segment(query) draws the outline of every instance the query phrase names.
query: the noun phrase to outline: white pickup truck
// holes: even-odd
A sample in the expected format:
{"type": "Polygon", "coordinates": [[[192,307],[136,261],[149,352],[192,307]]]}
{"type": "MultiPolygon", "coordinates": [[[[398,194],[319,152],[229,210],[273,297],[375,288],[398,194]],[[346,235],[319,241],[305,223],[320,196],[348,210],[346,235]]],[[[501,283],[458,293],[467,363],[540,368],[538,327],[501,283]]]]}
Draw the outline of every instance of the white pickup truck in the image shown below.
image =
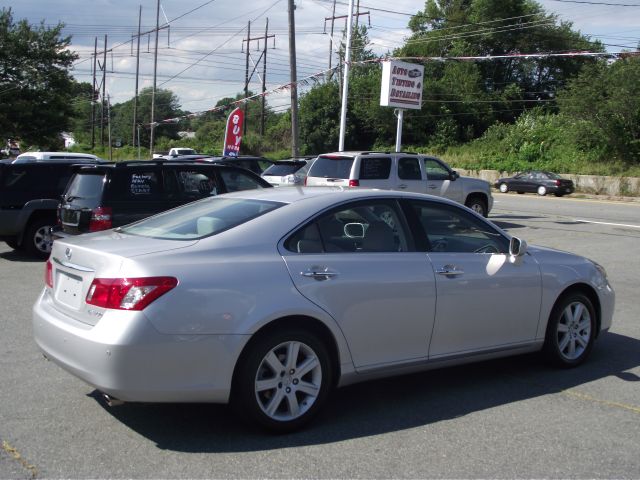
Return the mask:
{"type": "Polygon", "coordinates": [[[493,206],[493,199],[489,182],[469,177],[462,177],[441,160],[432,156],[402,152],[338,152],[320,155],[311,167],[306,178],[305,186],[332,186],[374,188],[393,190],[400,190],[424,193],[445,197],[462,204],[487,217],[493,206]]]}

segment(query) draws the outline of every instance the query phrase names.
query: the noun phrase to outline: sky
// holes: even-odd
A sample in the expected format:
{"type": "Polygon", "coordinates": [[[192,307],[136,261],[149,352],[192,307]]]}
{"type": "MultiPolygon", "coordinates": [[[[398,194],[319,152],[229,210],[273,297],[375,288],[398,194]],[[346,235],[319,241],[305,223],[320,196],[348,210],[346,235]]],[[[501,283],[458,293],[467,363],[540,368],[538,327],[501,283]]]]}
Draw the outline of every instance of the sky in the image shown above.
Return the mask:
{"type": "MultiPolygon", "coordinates": [[[[224,97],[234,97],[244,89],[248,25],[250,21],[250,71],[258,64],[250,82],[250,89],[258,93],[262,88],[262,64],[259,60],[264,44],[266,24],[268,18],[268,34],[275,37],[268,39],[266,87],[269,92],[289,82],[288,0],[161,0],[160,25],[170,23],[170,29],[163,29],[159,35],[157,86],[171,90],[178,96],[182,109],[193,112],[206,111],[224,97]]],[[[72,36],[71,48],[80,55],[72,71],[77,80],[91,82],[94,42],[98,38],[98,51],[102,52],[107,34],[106,91],[113,105],[133,98],[135,90],[136,46],[131,37],[137,32],[139,7],[142,6],[142,32],[153,30],[156,19],[156,0],[0,0],[0,7],[11,7],[15,20],[26,18],[32,25],[42,22],[51,27],[62,21],[66,26],[62,33],[72,36]]],[[[640,41],[640,0],[607,0],[599,1],[541,0],[541,4],[547,13],[554,13],[583,34],[602,41],[609,52],[635,49],[640,41]]],[[[330,34],[333,0],[296,0],[295,20],[298,81],[329,69],[330,34]]],[[[406,27],[411,15],[424,8],[423,0],[354,0],[362,13],[358,18],[369,27],[370,48],[377,54],[384,54],[402,45],[409,32],[406,27]]],[[[152,86],[154,35],[140,37],[140,89],[152,86]]],[[[290,108],[289,93],[284,90],[268,95],[269,105],[277,112],[290,108]]],[[[346,22],[344,18],[335,20],[334,47],[341,37],[346,22]]],[[[337,0],[335,16],[347,15],[348,0],[337,0]]],[[[307,85],[300,84],[299,92],[303,93],[307,85]]],[[[336,54],[331,57],[332,66],[336,65],[336,54]]]]}

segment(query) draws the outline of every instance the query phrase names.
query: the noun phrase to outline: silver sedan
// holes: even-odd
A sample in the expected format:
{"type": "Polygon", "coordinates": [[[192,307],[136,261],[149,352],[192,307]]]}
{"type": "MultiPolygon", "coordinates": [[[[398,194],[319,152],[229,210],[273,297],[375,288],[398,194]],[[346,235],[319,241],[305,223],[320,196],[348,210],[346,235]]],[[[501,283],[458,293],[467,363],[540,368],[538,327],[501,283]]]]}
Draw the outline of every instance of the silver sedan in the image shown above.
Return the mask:
{"type": "Polygon", "coordinates": [[[199,201],[121,228],[55,241],[46,269],[45,286],[32,311],[35,339],[45,356],[105,394],[110,402],[231,402],[246,417],[271,430],[288,431],[301,427],[318,411],[332,388],[364,380],[534,351],[538,351],[559,367],[574,367],[586,360],[598,335],[610,328],[615,297],[603,267],[585,258],[568,253],[526,245],[467,208],[441,198],[411,193],[354,189],[346,191],[316,187],[244,191],[199,201]]]}

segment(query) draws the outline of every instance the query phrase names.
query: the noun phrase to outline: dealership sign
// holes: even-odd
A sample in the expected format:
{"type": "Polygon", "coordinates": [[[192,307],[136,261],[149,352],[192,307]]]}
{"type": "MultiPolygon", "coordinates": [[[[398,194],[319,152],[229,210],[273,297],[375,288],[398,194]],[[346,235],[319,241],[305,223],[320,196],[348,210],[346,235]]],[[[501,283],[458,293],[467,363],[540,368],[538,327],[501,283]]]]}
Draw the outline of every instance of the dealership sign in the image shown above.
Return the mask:
{"type": "Polygon", "coordinates": [[[223,156],[238,156],[242,137],[244,116],[243,111],[239,108],[234,109],[228,117],[226,128],[223,152],[223,156]]]}
{"type": "Polygon", "coordinates": [[[392,60],[383,62],[380,105],[405,109],[421,109],[422,101],[424,67],[425,66],[392,60]]]}

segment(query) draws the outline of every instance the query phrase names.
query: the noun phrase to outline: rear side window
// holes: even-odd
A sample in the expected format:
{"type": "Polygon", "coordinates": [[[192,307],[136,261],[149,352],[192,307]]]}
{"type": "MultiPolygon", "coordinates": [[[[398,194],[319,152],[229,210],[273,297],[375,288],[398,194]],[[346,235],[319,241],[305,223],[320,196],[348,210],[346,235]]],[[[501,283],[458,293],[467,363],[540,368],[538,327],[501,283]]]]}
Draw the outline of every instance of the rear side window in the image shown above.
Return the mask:
{"type": "Polygon", "coordinates": [[[221,197],[214,198],[198,201],[154,216],[122,228],[122,232],[134,235],[163,239],[186,240],[200,239],[229,229],[242,224],[267,213],[284,205],[276,202],[244,199],[229,199],[221,197]]]}
{"type": "Polygon", "coordinates": [[[359,180],[365,180],[388,179],[390,174],[391,164],[391,158],[385,157],[361,157],[359,180]]]}
{"type": "Polygon", "coordinates": [[[418,158],[410,157],[403,157],[398,159],[398,178],[406,180],[421,180],[421,175],[419,163],[418,158]]]}
{"type": "Polygon", "coordinates": [[[313,164],[309,172],[309,176],[313,177],[328,178],[334,178],[349,179],[352,166],[354,159],[353,157],[326,157],[320,156],[313,164]]]}
{"type": "Polygon", "coordinates": [[[64,190],[72,174],[70,166],[66,165],[19,165],[4,170],[1,187],[1,191],[17,195],[16,198],[52,198],[57,199],[64,190]]]}
{"type": "Polygon", "coordinates": [[[131,170],[115,170],[112,181],[109,197],[115,200],[152,200],[160,198],[161,192],[161,187],[158,170],[133,169],[131,170]]]}
{"type": "Polygon", "coordinates": [[[165,186],[165,191],[169,198],[178,198],[186,200],[193,200],[210,196],[214,196],[218,194],[218,187],[215,175],[211,170],[207,171],[203,171],[184,168],[186,169],[165,170],[164,174],[165,186]]]}

